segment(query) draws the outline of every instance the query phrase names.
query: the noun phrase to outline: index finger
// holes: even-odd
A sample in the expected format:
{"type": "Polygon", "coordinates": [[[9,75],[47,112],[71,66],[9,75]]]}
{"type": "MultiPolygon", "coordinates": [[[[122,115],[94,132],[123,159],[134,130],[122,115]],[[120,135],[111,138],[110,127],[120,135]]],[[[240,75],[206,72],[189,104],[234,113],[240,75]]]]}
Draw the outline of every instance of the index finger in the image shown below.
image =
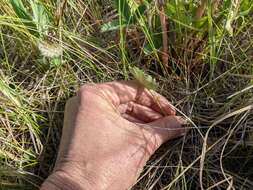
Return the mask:
{"type": "Polygon", "coordinates": [[[106,97],[116,108],[121,104],[125,104],[132,101],[137,103],[138,104],[148,107],[164,115],[175,115],[176,111],[172,105],[166,98],[159,94],[151,90],[144,89],[137,81],[119,81],[115,82],[110,82],[99,84],[98,83],[97,87],[102,90],[103,93],[106,97]]]}

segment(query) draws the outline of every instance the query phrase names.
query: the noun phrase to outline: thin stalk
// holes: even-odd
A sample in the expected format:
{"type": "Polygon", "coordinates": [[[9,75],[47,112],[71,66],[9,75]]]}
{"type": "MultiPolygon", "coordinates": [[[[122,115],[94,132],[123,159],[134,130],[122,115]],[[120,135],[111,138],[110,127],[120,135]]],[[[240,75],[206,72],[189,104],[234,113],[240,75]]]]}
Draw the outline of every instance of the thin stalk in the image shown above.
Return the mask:
{"type": "MultiPolygon", "coordinates": [[[[125,80],[129,79],[128,78],[128,74],[126,68],[127,60],[125,52],[125,41],[126,33],[127,29],[123,26],[123,13],[121,11],[120,5],[121,3],[119,2],[118,8],[119,12],[119,21],[120,25],[119,34],[120,41],[119,42],[121,58],[121,61],[123,65],[123,72],[125,80]]],[[[120,2],[122,0],[119,0],[120,2]]]]}
{"type": "Polygon", "coordinates": [[[195,17],[196,20],[200,19],[203,15],[205,11],[208,1],[209,0],[202,0],[200,5],[197,9],[195,17]]]}
{"type": "Polygon", "coordinates": [[[168,52],[168,45],[167,24],[164,8],[164,6],[165,2],[163,1],[159,1],[159,12],[160,20],[162,31],[162,41],[163,45],[162,54],[162,60],[164,67],[167,67],[168,65],[168,61],[169,57],[168,52]]]}
{"type": "Polygon", "coordinates": [[[62,18],[64,10],[66,6],[67,2],[67,0],[63,0],[60,4],[59,2],[59,5],[57,9],[55,17],[56,17],[56,26],[59,26],[61,18],[62,18]]]}
{"type": "Polygon", "coordinates": [[[212,10],[212,4],[211,0],[208,0],[208,31],[209,45],[210,61],[210,81],[212,78],[214,73],[215,63],[215,34],[213,25],[212,10]]]}

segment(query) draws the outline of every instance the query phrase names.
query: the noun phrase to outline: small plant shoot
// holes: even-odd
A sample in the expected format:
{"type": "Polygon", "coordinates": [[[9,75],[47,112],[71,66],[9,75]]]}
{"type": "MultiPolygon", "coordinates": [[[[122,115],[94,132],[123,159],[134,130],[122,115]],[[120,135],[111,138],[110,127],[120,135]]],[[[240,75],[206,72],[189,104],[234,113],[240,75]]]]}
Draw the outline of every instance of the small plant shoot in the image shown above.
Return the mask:
{"type": "Polygon", "coordinates": [[[131,73],[138,82],[146,88],[150,90],[156,90],[158,85],[157,84],[156,80],[151,76],[147,74],[142,70],[136,67],[131,67],[130,70],[131,73]]]}

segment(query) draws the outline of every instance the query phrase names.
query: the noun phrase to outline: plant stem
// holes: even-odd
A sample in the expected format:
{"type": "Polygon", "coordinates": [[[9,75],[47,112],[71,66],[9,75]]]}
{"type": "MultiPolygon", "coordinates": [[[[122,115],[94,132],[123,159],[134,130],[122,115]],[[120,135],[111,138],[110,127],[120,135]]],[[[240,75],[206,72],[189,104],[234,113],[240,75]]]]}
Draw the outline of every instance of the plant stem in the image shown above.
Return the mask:
{"type": "Polygon", "coordinates": [[[202,0],[200,5],[197,9],[195,17],[197,21],[199,19],[203,16],[206,6],[207,6],[207,0],[202,0]]]}
{"type": "Polygon", "coordinates": [[[168,41],[167,28],[167,24],[164,8],[164,3],[165,5],[164,1],[158,1],[159,3],[159,12],[160,20],[162,31],[162,39],[163,45],[162,56],[162,60],[164,67],[167,67],[168,65],[168,61],[169,57],[168,52],[168,41]]]}
{"type": "Polygon", "coordinates": [[[65,9],[67,2],[67,0],[63,0],[61,3],[60,2],[56,12],[56,26],[59,26],[60,22],[61,19],[63,14],[63,10],[65,9]]]}

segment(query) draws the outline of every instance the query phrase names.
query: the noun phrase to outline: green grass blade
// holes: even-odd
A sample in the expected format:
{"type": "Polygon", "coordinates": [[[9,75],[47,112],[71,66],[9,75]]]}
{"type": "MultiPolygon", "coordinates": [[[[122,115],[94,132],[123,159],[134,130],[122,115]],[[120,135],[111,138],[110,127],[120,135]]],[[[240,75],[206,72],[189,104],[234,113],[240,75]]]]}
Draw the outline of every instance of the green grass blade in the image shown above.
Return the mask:
{"type": "Polygon", "coordinates": [[[39,32],[38,34],[37,29],[35,22],[34,24],[32,17],[28,12],[26,8],[24,6],[23,2],[20,0],[10,0],[10,3],[14,11],[18,17],[22,22],[26,27],[27,25],[27,30],[33,35],[37,37],[39,36],[39,32]]]}
{"type": "Polygon", "coordinates": [[[131,17],[131,10],[129,5],[128,4],[127,0],[116,0],[114,1],[119,13],[121,13],[120,16],[123,16],[126,21],[129,21],[131,17]]]}
{"type": "Polygon", "coordinates": [[[12,4],[13,9],[19,18],[26,20],[28,20],[32,21],[32,18],[28,13],[21,0],[10,0],[11,6],[12,4]]]}

